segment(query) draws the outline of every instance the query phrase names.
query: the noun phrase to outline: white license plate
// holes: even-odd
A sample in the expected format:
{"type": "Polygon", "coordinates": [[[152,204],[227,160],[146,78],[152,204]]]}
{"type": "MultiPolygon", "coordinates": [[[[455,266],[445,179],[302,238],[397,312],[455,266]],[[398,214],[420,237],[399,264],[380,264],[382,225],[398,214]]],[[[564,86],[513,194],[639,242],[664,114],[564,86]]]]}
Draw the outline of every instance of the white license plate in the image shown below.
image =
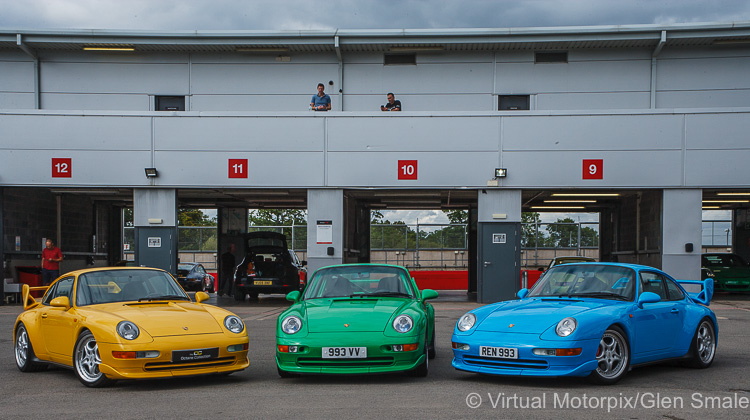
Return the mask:
{"type": "Polygon", "coordinates": [[[329,358],[333,359],[338,358],[367,358],[367,347],[322,347],[322,358],[329,358]]]}
{"type": "Polygon", "coordinates": [[[516,348],[493,347],[487,346],[480,346],[479,351],[479,355],[483,357],[499,358],[510,359],[518,359],[518,352],[516,348]]]}

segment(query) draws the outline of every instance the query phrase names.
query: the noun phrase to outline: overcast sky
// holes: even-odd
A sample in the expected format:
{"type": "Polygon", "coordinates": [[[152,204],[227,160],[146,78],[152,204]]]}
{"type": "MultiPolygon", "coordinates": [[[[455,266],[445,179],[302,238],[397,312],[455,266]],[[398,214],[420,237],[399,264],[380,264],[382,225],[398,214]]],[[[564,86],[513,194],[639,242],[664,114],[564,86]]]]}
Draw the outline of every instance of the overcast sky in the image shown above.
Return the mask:
{"type": "Polygon", "coordinates": [[[258,30],[416,28],[487,28],[682,23],[701,22],[750,21],[750,0],[481,0],[448,1],[444,0],[330,0],[317,1],[287,0],[259,1],[245,0],[0,0],[0,29],[56,29],[67,28],[90,29],[187,30],[258,30]]]}

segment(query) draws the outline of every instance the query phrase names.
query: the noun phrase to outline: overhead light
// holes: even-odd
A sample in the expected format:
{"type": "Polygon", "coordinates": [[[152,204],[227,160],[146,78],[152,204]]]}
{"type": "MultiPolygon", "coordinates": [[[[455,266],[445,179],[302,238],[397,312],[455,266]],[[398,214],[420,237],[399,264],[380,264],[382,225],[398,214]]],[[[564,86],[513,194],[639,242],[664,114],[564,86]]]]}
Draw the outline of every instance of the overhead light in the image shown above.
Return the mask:
{"type": "Polygon", "coordinates": [[[158,177],[158,172],[156,168],[145,168],[145,173],[147,178],[153,178],[158,177]]]}
{"type": "Polygon", "coordinates": [[[532,206],[531,209],[585,209],[585,206],[532,206]]]}
{"type": "Polygon", "coordinates": [[[505,168],[495,168],[494,178],[503,178],[507,176],[507,169],[505,168]]]}
{"type": "Polygon", "coordinates": [[[703,206],[702,208],[703,210],[712,209],[719,209],[722,207],[718,206],[703,206]]]}
{"type": "Polygon", "coordinates": [[[443,46],[397,46],[393,47],[389,47],[391,52],[410,52],[431,51],[442,51],[446,48],[443,46]]]}
{"type": "Polygon", "coordinates": [[[725,193],[720,192],[718,193],[716,193],[716,195],[721,196],[750,196],[750,192],[723,192],[725,193]]]}
{"type": "Polygon", "coordinates": [[[749,203],[750,201],[750,200],[702,200],[702,203],[749,203]]]}
{"type": "Polygon", "coordinates": [[[595,203],[598,201],[594,200],[544,200],[545,203],[595,203]]]}
{"type": "Polygon", "coordinates": [[[135,51],[135,48],[131,46],[90,46],[86,47],[82,47],[84,51],[135,51]]]}
{"type": "Polygon", "coordinates": [[[616,197],[621,195],[618,193],[553,193],[552,196],[557,197],[616,197]]]}
{"type": "Polygon", "coordinates": [[[286,47],[239,47],[235,48],[235,52],[250,52],[265,53],[263,52],[270,53],[275,53],[288,52],[290,48],[286,47]]]}

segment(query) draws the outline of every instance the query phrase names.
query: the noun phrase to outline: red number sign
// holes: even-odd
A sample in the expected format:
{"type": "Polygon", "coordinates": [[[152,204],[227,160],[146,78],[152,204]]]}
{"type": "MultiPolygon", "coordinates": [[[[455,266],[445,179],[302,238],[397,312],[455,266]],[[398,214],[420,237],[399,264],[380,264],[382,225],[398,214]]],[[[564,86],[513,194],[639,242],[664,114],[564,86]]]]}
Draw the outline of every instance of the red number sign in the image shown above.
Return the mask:
{"type": "Polygon", "coordinates": [[[248,178],[248,159],[228,159],[228,178],[248,178]]]}
{"type": "Polygon", "coordinates": [[[51,176],[54,178],[72,178],[72,158],[51,158],[52,171],[51,176]]]}
{"type": "Polygon", "coordinates": [[[398,160],[398,180],[418,180],[417,165],[417,160],[398,160]]]}
{"type": "Polygon", "coordinates": [[[603,159],[583,159],[583,172],[582,179],[603,179],[603,159]]]}

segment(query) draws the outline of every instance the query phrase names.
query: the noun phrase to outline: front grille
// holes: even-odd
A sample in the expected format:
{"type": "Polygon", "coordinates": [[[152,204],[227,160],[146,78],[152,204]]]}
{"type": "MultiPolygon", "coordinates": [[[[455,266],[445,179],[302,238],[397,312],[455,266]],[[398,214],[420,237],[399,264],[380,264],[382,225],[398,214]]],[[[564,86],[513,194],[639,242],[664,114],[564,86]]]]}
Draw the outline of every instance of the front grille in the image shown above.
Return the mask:
{"type": "Polygon", "coordinates": [[[548,369],[549,363],[545,360],[517,359],[498,359],[473,356],[464,356],[464,363],[471,365],[482,366],[500,369],[548,369]]]}
{"type": "Polygon", "coordinates": [[[388,366],[393,365],[394,361],[393,357],[377,357],[362,359],[334,359],[312,358],[304,358],[302,357],[297,360],[297,365],[304,367],[361,367],[384,366],[388,366]]]}
{"type": "Polygon", "coordinates": [[[147,363],[144,368],[147,371],[181,370],[201,368],[209,367],[230,365],[235,362],[235,357],[224,357],[198,362],[167,362],[147,363]]]}

